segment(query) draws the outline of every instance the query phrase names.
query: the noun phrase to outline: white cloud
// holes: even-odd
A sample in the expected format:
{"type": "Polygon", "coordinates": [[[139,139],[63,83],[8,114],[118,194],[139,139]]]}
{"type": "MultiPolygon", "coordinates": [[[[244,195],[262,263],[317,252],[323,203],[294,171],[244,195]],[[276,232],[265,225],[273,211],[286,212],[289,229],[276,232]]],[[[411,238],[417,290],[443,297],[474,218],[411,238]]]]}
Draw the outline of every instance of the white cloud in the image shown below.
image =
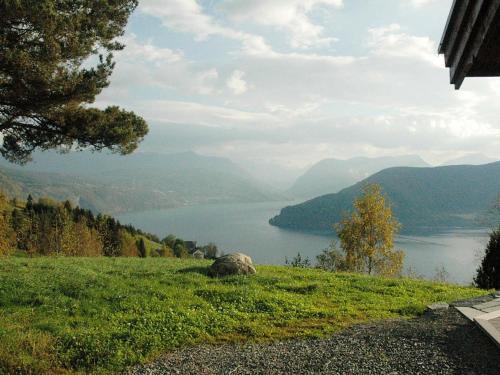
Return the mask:
{"type": "Polygon", "coordinates": [[[427,5],[431,3],[437,1],[435,0],[410,0],[411,5],[417,8],[422,6],[427,5]]]}
{"type": "Polygon", "coordinates": [[[431,39],[426,37],[416,37],[403,32],[401,26],[397,24],[392,24],[387,27],[373,28],[369,30],[370,38],[369,45],[374,53],[385,56],[390,57],[414,58],[423,60],[438,67],[442,67],[442,60],[437,54],[437,47],[431,39]]]}
{"type": "Polygon", "coordinates": [[[184,57],[182,51],[174,51],[168,48],[161,48],[154,45],[152,41],[148,41],[145,43],[138,42],[136,34],[130,34],[120,39],[120,41],[127,47],[122,51],[116,53],[119,60],[135,60],[151,62],[162,64],[181,61],[184,57]]]}
{"type": "Polygon", "coordinates": [[[338,39],[337,38],[324,36],[324,27],[313,22],[309,14],[313,9],[322,6],[337,8],[343,7],[343,0],[256,0],[252,1],[240,0],[227,0],[222,3],[221,7],[233,20],[240,21],[249,21],[268,26],[272,26],[285,31],[289,34],[289,43],[294,48],[303,48],[320,47],[328,45],[338,39]]]}
{"type": "Polygon", "coordinates": [[[141,42],[135,34],[128,34],[119,40],[125,44],[125,49],[116,53],[116,67],[112,77],[112,86],[103,93],[102,97],[109,98],[116,95],[120,97],[129,97],[136,87],[155,89],[170,89],[178,92],[191,93],[202,95],[211,95],[219,91],[219,74],[217,69],[204,67],[186,59],[182,51],[159,47],[151,41],[141,42]]]}
{"type": "Polygon", "coordinates": [[[141,2],[139,8],[144,13],[157,18],[161,19],[164,26],[170,29],[186,33],[195,34],[197,41],[203,41],[211,36],[220,36],[238,41],[242,43],[244,51],[251,54],[266,51],[270,49],[263,37],[243,32],[227,27],[221,25],[210,16],[204,13],[202,8],[196,0],[149,0],[146,2],[141,2]]]}
{"type": "Polygon", "coordinates": [[[144,115],[149,121],[194,124],[220,128],[229,128],[238,127],[240,130],[246,127],[255,128],[256,123],[265,126],[271,126],[279,120],[277,118],[267,113],[245,111],[221,106],[209,105],[193,102],[169,100],[154,100],[150,101],[139,102],[136,106],[137,111],[144,115]]]}
{"type": "Polygon", "coordinates": [[[236,95],[240,95],[245,93],[246,91],[247,93],[248,87],[247,82],[243,79],[245,75],[245,73],[239,70],[235,70],[232,74],[228,79],[226,84],[229,89],[236,95]]]}

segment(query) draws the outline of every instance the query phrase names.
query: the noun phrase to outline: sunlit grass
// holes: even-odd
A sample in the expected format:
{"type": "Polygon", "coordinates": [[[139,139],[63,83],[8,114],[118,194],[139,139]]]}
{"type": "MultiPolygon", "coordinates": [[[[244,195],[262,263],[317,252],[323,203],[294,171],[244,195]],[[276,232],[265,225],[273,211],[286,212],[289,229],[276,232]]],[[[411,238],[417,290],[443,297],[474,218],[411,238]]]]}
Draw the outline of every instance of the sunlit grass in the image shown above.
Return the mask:
{"type": "Polygon", "coordinates": [[[258,266],[256,276],[213,279],[203,274],[210,262],[195,260],[168,259],[106,258],[8,258],[0,260],[0,372],[64,373],[69,372],[115,372],[134,364],[147,361],[161,353],[178,347],[205,342],[218,342],[240,340],[262,340],[325,335],[352,324],[379,319],[416,316],[424,310],[426,304],[437,301],[449,301],[481,295],[483,291],[471,288],[405,279],[383,279],[350,274],[337,274],[316,270],[274,266],[258,266]]]}

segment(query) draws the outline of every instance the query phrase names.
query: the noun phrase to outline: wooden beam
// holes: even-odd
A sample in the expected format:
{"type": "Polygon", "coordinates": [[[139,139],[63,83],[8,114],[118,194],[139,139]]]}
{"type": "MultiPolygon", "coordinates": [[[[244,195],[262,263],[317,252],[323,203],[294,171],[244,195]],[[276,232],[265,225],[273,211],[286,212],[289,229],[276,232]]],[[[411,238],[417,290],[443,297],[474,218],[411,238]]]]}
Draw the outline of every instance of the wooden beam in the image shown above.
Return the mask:
{"type": "Polygon", "coordinates": [[[499,43],[500,37],[494,34],[500,32],[500,0],[455,0],[453,4],[439,48],[439,53],[444,54],[446,66],[450,68],[450,81],[459,90],[465,78],[471,76],[500,75],[500,47],[499,43]]]}
{"type": "Polygon", "coordinates": [[[467,2],[468,5],[466,11],[465,17],[460,26],[456,44],[453,55],[454,57],[450,64],[450,79],[457,89],[460,87],[472,66],[471,56],[473,56],[476,51],[471,51],[472,41],[478,30],[480,15],[484,15],[484,10],[485,0],[476,0],[467,2]]]}

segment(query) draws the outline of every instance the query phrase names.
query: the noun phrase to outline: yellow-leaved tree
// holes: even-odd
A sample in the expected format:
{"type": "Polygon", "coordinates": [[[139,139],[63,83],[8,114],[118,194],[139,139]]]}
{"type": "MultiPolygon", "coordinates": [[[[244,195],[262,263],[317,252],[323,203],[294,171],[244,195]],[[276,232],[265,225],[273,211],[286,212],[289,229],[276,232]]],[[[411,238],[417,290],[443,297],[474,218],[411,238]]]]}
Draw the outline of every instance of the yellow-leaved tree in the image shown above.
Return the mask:
{"type": "Polygon", "coordinates": [[[0,256],[7,255],[11,253],[15,246],[15,234],[12,228],[10,221],[10,212],[8,200],[6,196],[0,191],[0,256]]]}
{"type": "Polygon", "coordinates": [[[375,184],[369,184],[364,187],[362,195],[355,199],[353,213],[345,217],[335,226],[345,258],[345,267],[348,271],[389,276],[396,276],[401,273],[403,265],[404,251],[394,249],[394,238],[401,226],[393,215],[391,207],[386,201],[379,185],[375,184]]]}

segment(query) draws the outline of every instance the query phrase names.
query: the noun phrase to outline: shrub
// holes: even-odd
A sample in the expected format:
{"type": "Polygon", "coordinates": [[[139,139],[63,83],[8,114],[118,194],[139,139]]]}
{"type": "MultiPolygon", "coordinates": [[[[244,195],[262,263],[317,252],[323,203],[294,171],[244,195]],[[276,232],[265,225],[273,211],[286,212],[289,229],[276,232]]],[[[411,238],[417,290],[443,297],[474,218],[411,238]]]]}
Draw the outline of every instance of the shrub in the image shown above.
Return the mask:
{"type": "Polygon", "coordinates": [[[348,269],[346,260],[345,256],[337,247],[336,242],[333,242],[329,248],[323,250],[321,254],[317,256],[317,268],[329,271],[345,271],[348,269]]]}
{"type": "Polygon", "coordinates": [[[309,258],[302,258],[302,257],[299,251],[296,257],[293,258],[292,261],[288,261],[287,257],[286,259],[285,257],[285,264],[293,267],[302,268],[307,268],[311,266],[311,264],[309,258]]]}
{"type": "Polygon", "coordinates": [[[215,259],[217,258],[218,250],[217,246],[215,244],[211,243],[209,243],[209,244],[202,247],[201,250],[204,254],[204,257],[207,259],[215,259]]]}

